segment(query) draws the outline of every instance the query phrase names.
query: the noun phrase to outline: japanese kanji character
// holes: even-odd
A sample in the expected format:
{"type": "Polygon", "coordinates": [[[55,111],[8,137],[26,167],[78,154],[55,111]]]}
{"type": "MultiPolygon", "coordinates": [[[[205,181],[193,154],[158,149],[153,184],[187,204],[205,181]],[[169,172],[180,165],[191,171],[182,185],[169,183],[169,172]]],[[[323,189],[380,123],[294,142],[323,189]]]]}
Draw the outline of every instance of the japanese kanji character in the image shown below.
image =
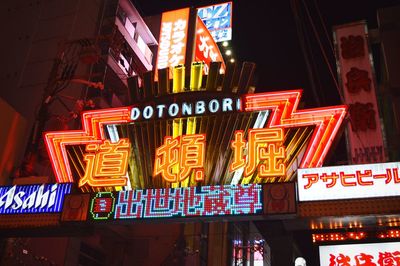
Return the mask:
{"type": "Polygon", "coordinates": [[[382,161],[384,156],[383,147],[381,146],[369,146],[371,147],[366,146],[368,147],[358,148],[354,148],[353,154],[356,155],[352,157],[352,161],[355,163],[367,163],[378,162],[382,161]]]}
{"type": "Polygon", "coordinates": [[[379,266],[400,266],[400,252],[398,251],[394,251],[396,252],[379,252],[379,257],[378,262],[379,266]]]}
{"type": "Polygon", "coordinates": [[[274,129],[253,129],[249,130],[248,143],[248,151],[247,162],[245,162],[243,155],[245,143],[242,131],[236,131],[234,140],[232,141],[231,146],[234,151],[234,158],[231,164],[231,171],[234,171],[241,167],[245,166],[244,175],[249,176],[253,174],[257,169],[260,177],[270,177],[281,176],[285,174],[285,167],[283,160],[285,157],[285,150],[282,146],[283,134],[283,130],[279,127],[274,129]],[[259,162],[263,160],[263,164],[259,162]]]}
{"type": "Polygon", "coordinates": [[[358,93],[362,90],[366,91],[367,92],[371,91],[371,79],[367,76],[369,75],[367,71],[359,69],[355,67],[352,67],[348,73],[346,73],[347,82],[346,85],[348,92],[353,93],[358,93]]]}
{"type": "Polygon", "coordinates": [[[345,174],[344,172],[340,172],[340,177],[342,186],[347,187],[351,186],[355,186],[358,184],[355,182],[349,182],[345,180],[350,179],[351,179],[355,178],[355,174],[345,174]]]}
{"type": "Polygon", "coordinates": [[[237,209],[240,214],[244,209],[250,213],[254,213],[257,207],[257,203],[259,202],[259,196],[258,192],[255,188],[257,184],[252,184],[247,188],[246,188],[242,186],[237,186],[236,191],[234,194],[234,201],[237,209]]]}
{"type": "Polygon", "coordinates": [[[172,173],[173,166],[179,162],[179,139],[177,138],[173,139],[172,137],[168,136],[164,138],[164,144],[158,148],[157,147],[156,153],[156,157],[154,169],[154,176],[160,174],[166,180],[170,182],[176,182],[177,178],[176,173],[172,173]]]}
{"type": "Polygon", "coordinates": [[[326,187],[329,188],[330,188],[336,185],[337,179],[340,177],[334,172],[332,173],[330,174],[332,175],[328,175],[325,173],[321,174],[321,175],[320,179],[324,182],[328,182],[330,179],[330,183],[326,184],[326,187]]]}
{"type": "Polygon", "coordinates": [[[125,186],[127,181],[125,175],[127,171],[129,151],[130,148],[129,139],[121,139],[115,143],[111,143],[110,140],[106,140],[101,144],[90,144],[86,145],[86,150],[88,153],[84,155],[84,159],[86,162],[86,167],[84,176],[79,180],[79,187],[87,184],[91,186],[125,186]]]}
{"type": "Polygon", "coordinates": [[[364,181],[363,178],[372,177],[372,171],[370,170],[365,170],[364,173],[361,173],[361,171],[356,171],[357,181],[358,184],[362,186],[366,186],[373,185],[373,181],[364,181]]]}
{"type": "Polygon", "coordinates": [[[204,214],[207,215],[228,214],[230,214],[231,210],[228,206],[229,202],[229,198],[230,194],[228,190],[223,189],[223,186],[211,186],[207,189],[209,189],[210,193],[205,194],[204,197],[204,214]]]}
{"type": "Polygon", "coordinates": [[[364,46],[364,40],[362,36],[361,35],[353,36],[355,35],[350,35],[347,37],[343,37],[340,39],[341,43],[342,44],[340,44],[342,57],[345,59],[349,59],[353,58],[362,57],[365,55],[364,46]]]}
{"type": "Polygon", "coordinates": [[[154,166],[154,171],[153,175],[155,176],[159,174],[168,182],[176,182],[185,180],[194,170],[196,181],[202,181],[204,178],[204,168],[203,170],[205,151],[205,134],[194,134],[192,135],[185,135],[172,139],[174,138],[168,136],[164,138],[164,144],[156,149],[156,158],[154,166]],[[179,173],[174,173],[173,169],[179,162],[179,173]]]}
{"type": "Polygon", "coordinates": [[[330,255],[330,262],[329,266],[351,266],[350,261],[350,257],[348,256],[343,255],[345,254],[340,253],[337,257],[331,254],[330,255]]]}
{"type": "Polygon", "coordinates": [[[356,266],[376,266],[376,264],[372,261],[374,257],[371,255],[363,253],[359,253],[361,254],[355,256],[356,266]]]}
{"type": "Polygon", "coordinates": [[[363,131],[367,131],[368,129],[375,130],[376,130],[375,110],[373,108],[373,104],[371,103],[361,103],[357,102],[349,105],[349,112],[350,114],[352,131],[356,132],[360,130],[363,131]]]}
{"type": "Polygon", "coordinates": [[[180,155],[180,168],[181,166],[179,182],[180,181],[184,180],[191,172],[193,169],[195,172],[195,177],[196,181],[202,181],[204,177],[204,172],[203,168],[205,155],[205,134],[196,134],[194,135],[186,135],[182,136],[182,139],[180,155]]]}

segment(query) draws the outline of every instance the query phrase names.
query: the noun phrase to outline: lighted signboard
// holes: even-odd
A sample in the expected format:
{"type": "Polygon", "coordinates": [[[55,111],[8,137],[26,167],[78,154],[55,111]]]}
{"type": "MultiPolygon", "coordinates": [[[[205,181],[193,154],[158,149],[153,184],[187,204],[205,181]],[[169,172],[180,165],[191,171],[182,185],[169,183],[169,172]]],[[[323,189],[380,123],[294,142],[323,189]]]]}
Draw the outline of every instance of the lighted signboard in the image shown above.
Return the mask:
{"type": "Polygon", "coordinates": [[[355,244],[340,245],[322,246],[319,247],[320,264],[322,266],[357,265],[400,265],[400,242],[388,242],[386,243],[355,244]]]}
{"type": "Polygon", "coordinates": [[[161,69],[163,68],[176,66],[185,63],[187,36],[189,13],[189,8],[183,8],[185,9],[176,10],[162,13],[162,17],[159,42],[159,46],[156,65],[156,69],[161,69]]]}
{"type": "Polygon", "coordinates": [[[349,114],[350,122],[347,129],[348,147],[349,148],[350,160],[352,164],[371,163],[385,162],[385,155],[384,146],[376,94],[375,80],[372,63],[372,56],[369,50],[368,35],[366,21],[347,24],[335,27],[334,30],[337,52],[338,69],[345,103],[349,105],[349,114]]]}
{"type": "Polygon", "coordinates": [[[196,30],[195,53],[195,61],[200,62],[204,62],[204,74],[208,74],[208,69],[212,61],[213,62],[222,62],[221,70],[224,74],[226,68],[223,57],[220,51],[218,46],[204,24],[198,16],[197,18],[196,30]]]}
{"type": "Polygon", "coordinates": [[[210,32],[215,42],[227,41],[232,39],[232,2],[223,3],[199,8],[197,10],[198,17],[202,20],[207,28],[210,32]]]}
{"type": "Polygon", "coordinates": [[[199,91],[180,93],[158,99],[156,103],[143,103],[130,106],[99,110],[90,110],[82,114],[82,130],[50,132],[45,133],[45,141],[56,178],[58,182],[78,182],[83,191],[91,191],[89,187],[112,187],[130,189],[138,189],[158,187],[180,187],[205,185],[231,185],[280,181],[289,181],[297,165],[304,168],[321,166],[346,113],[346,106],[338,106],[297,110],[301,95],[300,89],[292,91],[270,92],[254,94],[238,95],[216,92],[199,91]],[[209,125],[218,125],[211,132],[209,125]]]}
{"type": "Polygon", "coordinates": [[[90,215],[93,220],[118,220],[148,218],[165,218],[188,217],[240,215],[253,215],[262,213],[262,186],[257,184],[248,184],[250,185],[227,186],[212,186],[158,189],[135,190],[115,192],[99,192],[92,198],[90,208],[90,215]]]}
{"type": "Polygon", "coordinates": [[[399,172],[400,162],[391,162],[393,163],[371,164],[340,166],[302,169],[298,169],[298,184],[299,200],[303,201],[328,200],[378,197],[395,196],[400,196],[400,181],[399,172]]]}
{"type": "Polygon", "coordinates": [[[72,185],[71,183],[65,183],[63,184],[19,185],[0,187],[0,214],[11,214],[44,213],[52,213],[61,212],[63,201],[66,194],[70,193],[72,185]]]}

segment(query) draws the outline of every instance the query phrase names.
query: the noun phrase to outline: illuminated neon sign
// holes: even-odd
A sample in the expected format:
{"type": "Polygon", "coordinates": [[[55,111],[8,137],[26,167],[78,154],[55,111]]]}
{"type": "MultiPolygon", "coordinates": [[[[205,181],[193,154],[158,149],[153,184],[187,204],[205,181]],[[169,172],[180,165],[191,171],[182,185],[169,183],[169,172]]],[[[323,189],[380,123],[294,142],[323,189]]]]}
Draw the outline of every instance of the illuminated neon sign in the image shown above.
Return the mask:
{"type": "Polygon", "coordinates": [[[155,104],[147,104],[143,106],[136,106],[132,107],[131,111],[131,115],[130,119],[133,121],[137,121],[155,119],[166,119],[171,118],[195,116],[202,115],[207,115],[219,113],[223,113],[234,112],[240,111],[241,107],[241,99],[237,97],[216,97],[206,100],[184,101],[180,104],[176,103],[155,104]]]}
{"type": "Polygon", "coordinates": [[[372,164],[354,165],[314,168],[302,169],[298,169],[298,181],[299,201],[350,199],[359,198],[384,197],[391,196],[400,196],[400,179],[399,172],[400,162],[391,162],[393,163],[372,164]]]}
{"type": "Polygon", "coordinates": [[[185,135],[173,139],[172,137],[165,137],[163,145],[156,150],[156,156],[153,176],[160,174],[167,182],[179,182],[185,180],[193,171],[195,175],[195,181],[202,181],[204,178],[204,171],[203,167],[205,158],[205,142],[206,138],[204,134],[194,134],[190,135],[185,135]],[[174,173],[173,168],[176,164],[180,169],[174,173]]]}
{"type": "Polygon", "coordinates": [[[231,164],[231,170],[234,171],[244,166],[244,176],[251,176],[257,169],[260,177],[277,176],[285,175],[285,166],[282,161],[285,157],[285,150],[282,146],[283,136],[282,128],[277,128],[275,129],[249,129],[248,142],[244,141],[244,135],[242,131],[237,131],[231,145],[234,151],[234,158],[231,164]],[[247,160],[245,159],[244,152],[246,145],[248,145],[248,153],[247,160]],[[266,161],[260,164],[260,160],[266,161]],[[281,159],[281,161],[277,160],[281,159]]]}
{"type": "Polygon", "coordinates": [[[94,143],[86,145],[86,150],[88,153],[84,155],[84,159],[86,162],[86,167],[84,176],[79,180],[79,187],[87,184],[93,187],[116,186],[125,186],[127,182],[125,175],[127,170],[130,142],[126,139],[120,139],[117,143],[112,143],[108,140],[106,140],[101,144],[94,143]]]}
{"type": "Polygon", "coordinates": [[[199,8],[197,10],[198,17],[202,20],[212,36],[214,38],[215,42],[219,42],[231,40],[232,36],[232,2],[223,3],[199,8]]]}
{"type": "Polygon", "coordinates": [[[61,212],[64,198],[65,195],[70,193],[72,185],[71,183],[66,183],[64,184],[53,184],[31,185],[19,185],[0,187],[0,214],[11,214],[34,213],[52,213],[61,212]]]}
{"type": "Polygon", "coordinates": [[[211,62],[222,62],[221,67],[221,71],[224,72],[226,68],[223,57],[220,50],[213,37],[209,31],[199,17],[197,17],[196,30],[195,53],[195,62],[204,62],[204,74],[208,74],[211,62]]]}
{"type": "Polygon", "coordinates": [[[189,13],[189,8],[185,8],[183,9],[166,12],[162,14],[161,28],[160,33],[158,54],[157,58],[156,67],[158,69],[180,65],[185,63],[186,49],[186,45],[188,25],[189,13]]]}
{"type": "Polygon", "coordinates": [[[186,217],[217,216],[254,215],[262,213],[262,186],[258,184],[248,184],[250,185],[226,186],[212,186],[158,189],[135,190],[115,192],[99,192],[93,197],[90,212],[91,216],[93,220],[118,220],[148,218],[169,218],[186,217]]]}
{"type": "MultiPolygon", "coordinates": [[[[263,112],[268,113],[264,123],[260,124],[257,128],[249,128],[246,141],[244,134],[237,130],[231,139],[232,157],[230,164],[230,169],[237,172],[244,167],[244,176],[251,176],[255,171],[261,177],[278,176],[286,172],[285,166],[282,162],[287,155],[285,149],[282,145],[284,131],[288,129],[313,126],[313,130],[306,145],[300,161],[300,168],[320,167],[338,131],[346,113],[346,106],[323,107],[311,109],[297,110],[301,95],[301,90],[259,93],[242,95],[239,100],[225,96],[221,99],[220,92],[211,92],[205,93],[201,91],[173,94],[174,102],[163,110],[179,108],[181,116],[184,109],[189,120],[189,104],[185,108],[183,103],[192,103],[193,111],[201,100],[188,101],[189,96],[199,99],[204,94],[208,97],[202,106],[211,112],[219,107],[219,111],[234,112],[239,113],[254,112],[259,114],[263,112]],[[247,145],[247,152],[246,157],[243,148],[247,145]]],[[[108,125],[125,124],[136,122],[133,118],[140,119],[135,114],[135,110],[139,109],[146,120],[158,118],[150,115],[150,105],[145,104],[143,109],[137,106],[131,106],[108,109],[85,111],[82,116],[82,130],[74,130],[45,133],[45,141],[57,182],[73,182],[74,179],[66,147],[76,145],[86,145],[85,156],[86,165],[96,161],[96,154],[102,150],[102,145],[113,146],[115,142],[123,140],[115,139],[107,143],[106,135],[104,130],[108,125]]],[[[176,167],[168,168],[164,161],[155,162],[152,173],[156,174],[167,173],[163,168],[173,169],[168,173],[172,175],[164,179],[172,182],[182,180],[189,175],[192,170],[196,173],[195,180],[205,179],[202,173],[203,149],[202,139],[194,140],[176,133],[170,138],[166,135],[165,143],[153,148],[157,150],[159,159],[163,153],[163,148],[169,148],[172,152],[172,166],[178,161],[183,160],[180,170],[176,167]],[[195,153],[190,149],[176,157],[176,153],[189,147],[196,149],[195,153]],[[190,162],[183,162],[188,159],[187,154],[190,150],[190,162]],[[178,175],[176,171],[185,171],[178,175]],[[197,144],[191,146],[192,141],[197,144]]],[[[124,163],[114,168],[115,172],[105,174],[101,169],[97,169],[101,165],[100,161],[93,169],[89,167],[80,181],[81,185],[86,184],[93,186],[123,186],[125,178],[123,172],[128,163],[123,159],[124,163]]],[[[119,151],[115,156],[125,158],[124,147],[114,148],[119,151]]],[[[181,127],[182,122],[173,123],[174,132],[181,127]]],[[[190,132],[187,136],[191,134],[197,135],[201,138],[208,139],[207,135],[190,132]]],[[[122,142],[115,146],[126,145],[122,142]]],[[[159,111],[153,108],[154,114],[159,111]]],[[[192,116],[198,116],[195,111],[192,116]]]]}
{"type": "Polygon", "coordinates": [[[98,220],[105,220],[109,219],[111,214],[114,209],[115,203],[115,198],[112,192],[98,192],[91,200],[91,204],[89,210],[91,214],[93,219],[98,220]]]}
{"type": "Polygon", "coordinates": [[[324,246],[319,246],[320,262],[320,266],[343,265],[399,265],[400,261],[400,242],[388,242],[386,243],[379,243],[357,244],[336,245],[324,246]]]}
{"type": "MultiPolygon", "coordinates": [[[[282,129],[279,128],[275,129],[249,129],[248,156],[245,156],[244,153],[247,143],[243,138],[243,131],[236,131],[231,146],[234,154],[232,163],[229,165],[232,172],[244,167],[244,176],[249,176],[255,173],[256,169],[261,178],[266,177],[282,176],[286,174],[283,160],[285,157],[285,149],[282,147],[283,135],[282,129]]],[[[205,134],[192,134],[190,135],[183,135],[176,138],[169,137],[165,137],[163,145],[156,150],[153,176],[161,175],[167,182],[180,182],[186,179],[193,171],[196,181],[204,181],[204,175],[205,147],[206,138],[205,134]],[[174,167],[178,167],[179,169],[174,174],[174,167]]]]}

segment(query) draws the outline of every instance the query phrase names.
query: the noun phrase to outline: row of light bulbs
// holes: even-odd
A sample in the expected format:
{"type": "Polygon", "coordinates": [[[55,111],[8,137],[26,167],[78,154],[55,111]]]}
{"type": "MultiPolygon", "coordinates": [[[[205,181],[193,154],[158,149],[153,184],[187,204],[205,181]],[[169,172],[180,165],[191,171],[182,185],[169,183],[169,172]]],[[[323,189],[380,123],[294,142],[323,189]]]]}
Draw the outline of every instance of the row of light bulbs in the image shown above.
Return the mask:
{"type": "MultiPolygon", "coordinates": [[[[312,234],[312,239],[313,243],[320,242],[324,242],[331,241],[329,242],[338,241],[357,240],[361,240],[366,238],[367,237],[367,233],[358,231],[359,232],[350,232],[342,233],[338,232],[332,233],[312,234]]],[[[376,232],[375,235],[378,238],[383,239],[400,238],[400,230],[395,229],[397,230],[392,230],[376,232]]]]}
{"type": "MultiPolygon", "coordinates": [[[[225,52],[225,55],[229,57],[232,56],[232,50],[229,48],[227,48],[229,46],[229,42],[228,41],[224,41],[222,44],[222,46],[226,48],[225,52]]],[[[230,61],[232,63],[236,62],[235,61],[235,59],[234,58],[230,58],[229,62],[230,61]]]]}

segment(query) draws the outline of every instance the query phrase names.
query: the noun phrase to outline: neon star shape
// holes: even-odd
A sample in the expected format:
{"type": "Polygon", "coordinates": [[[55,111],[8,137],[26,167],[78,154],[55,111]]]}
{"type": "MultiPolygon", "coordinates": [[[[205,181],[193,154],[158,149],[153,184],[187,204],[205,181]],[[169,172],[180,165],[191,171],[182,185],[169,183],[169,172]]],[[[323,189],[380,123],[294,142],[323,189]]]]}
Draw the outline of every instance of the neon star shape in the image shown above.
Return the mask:
{"type": "Polygon", "coordinates": [[[248,94],[243,96],[244,107],[244,111],[256,111],[271,110],[271,115],[265,127],[270,128],[280,127],[287,128],[315,125],[315,129],[309,143],[304,155],[300,164],[300,168],[309,168],[322,166],[326,155],[340,127],[347,112],[347,106],[345,105],[298,110],[297,109],[302,94],[302,90],[293,90],[291,91],[267,92],[266,93],[248,94]]]}

